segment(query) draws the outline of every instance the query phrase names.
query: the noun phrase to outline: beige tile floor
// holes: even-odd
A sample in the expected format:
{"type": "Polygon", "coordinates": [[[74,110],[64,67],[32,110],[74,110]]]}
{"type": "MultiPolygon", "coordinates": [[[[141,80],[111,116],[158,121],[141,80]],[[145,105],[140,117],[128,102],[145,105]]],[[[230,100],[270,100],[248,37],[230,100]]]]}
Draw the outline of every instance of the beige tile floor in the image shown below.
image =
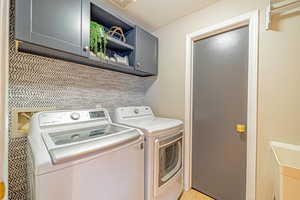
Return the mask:
{"type": "Polygon", "coordinates": [[[183,194],[180,200],[213,200],[212,198],[208,197],[197,191],[193,190],[189,190],[189,191],[183,193],[183,194]]]}

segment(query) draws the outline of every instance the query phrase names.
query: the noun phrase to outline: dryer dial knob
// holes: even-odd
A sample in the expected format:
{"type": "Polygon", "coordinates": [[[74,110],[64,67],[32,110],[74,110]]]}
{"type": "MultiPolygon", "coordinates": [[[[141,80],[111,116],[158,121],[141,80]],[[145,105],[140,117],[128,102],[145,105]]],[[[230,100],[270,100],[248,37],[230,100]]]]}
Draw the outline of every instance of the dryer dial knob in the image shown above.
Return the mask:
{"type": "Polygon", "coordinates": [[[71,114],[71,119],[76,120],[80,119],[80,114],[75,112],[71,114]]]}

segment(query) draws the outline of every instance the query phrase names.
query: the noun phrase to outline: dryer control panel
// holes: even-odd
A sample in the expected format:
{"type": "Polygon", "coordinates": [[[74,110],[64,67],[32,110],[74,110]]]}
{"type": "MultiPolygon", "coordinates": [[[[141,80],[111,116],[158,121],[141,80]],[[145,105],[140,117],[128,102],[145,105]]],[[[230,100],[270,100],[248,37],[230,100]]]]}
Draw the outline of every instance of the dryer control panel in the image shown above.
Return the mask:
{"type": "Polygon", "coordinates": [[[117,108],[115,114],[115,118],[123,120],[136,118],[149,117],[153,117],[154,115],[150,107],[148,106],[140,106],[136,107],[123,107],[117,108]]]}

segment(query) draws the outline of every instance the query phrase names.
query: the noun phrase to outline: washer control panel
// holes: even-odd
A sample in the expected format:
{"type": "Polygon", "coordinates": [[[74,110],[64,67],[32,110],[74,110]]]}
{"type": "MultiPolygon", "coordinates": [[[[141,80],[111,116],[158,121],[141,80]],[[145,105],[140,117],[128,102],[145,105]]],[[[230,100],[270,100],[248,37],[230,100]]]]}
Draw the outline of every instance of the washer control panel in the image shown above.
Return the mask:
{"type": "Polygon", "coordinates": [[[92,121],[97,120],[110,121],[110,118],[108,112],[104,109],[100,109],[102,110],[88,110],[68,111],[59,111],[55,112],[55,111],[48,112],[44,112],[39,115],[39,120],[40,126],[47,126],[64,124],[68,124],[80,122],[92,121]]]}

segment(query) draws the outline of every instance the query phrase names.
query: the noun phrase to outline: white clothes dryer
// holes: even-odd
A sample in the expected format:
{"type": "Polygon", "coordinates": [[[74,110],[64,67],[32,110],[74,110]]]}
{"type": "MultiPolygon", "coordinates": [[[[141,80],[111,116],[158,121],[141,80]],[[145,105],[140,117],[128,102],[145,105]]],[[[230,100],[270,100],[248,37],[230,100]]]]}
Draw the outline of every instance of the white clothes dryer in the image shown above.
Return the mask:
{"type": "Polygon", "coordinates": [[[183,190],[183,122],[179,120],[174,119],[155,117],[150,107],[146,106],[139,107],[121,107],[116,109],[113,122],[141,129],[144,132],[145,138],[145,200],[177,200],[183,190]]]}

